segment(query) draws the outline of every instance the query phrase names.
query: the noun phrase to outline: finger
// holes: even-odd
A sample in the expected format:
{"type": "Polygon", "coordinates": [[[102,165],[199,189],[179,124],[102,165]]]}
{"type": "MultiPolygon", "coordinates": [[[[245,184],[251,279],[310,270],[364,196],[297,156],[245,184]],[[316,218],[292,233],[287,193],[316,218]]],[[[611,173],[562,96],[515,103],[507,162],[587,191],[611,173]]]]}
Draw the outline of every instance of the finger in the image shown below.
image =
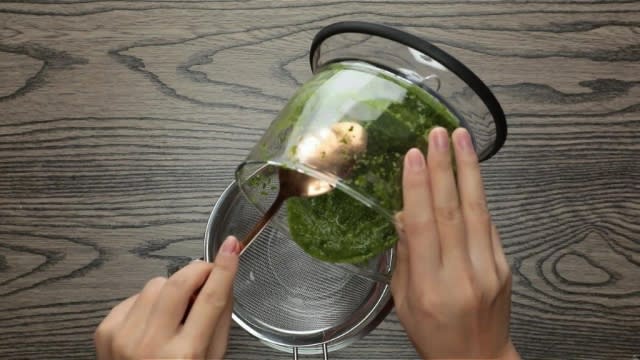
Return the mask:
{"type": "Polygon", "coordinates": [[[465,236],[464,224],[451,162],[451,155],[447,130],[441,127],[437,127],[432,130],[429,136],[428,166],[430,177],[434,211],[442,254],[442,261],[446,264],[448,260],[459,265],[468,257],[465,236]]]}
{"type": "Polygon", "coordinates": [[[395,217],[395,221],[396,231],[398,235],[398,242],[396,248],[396,262],[391,281],[391,288],[394,299],[397,305],[403,301],[403,298],[407,288],[409,273],[408,275],[409,267],[409,259],[407,238],[403,223],[403,212],[398,212],[395,217]]]}
{"type": "Polygon", "coordinates": [[[493,274],[497,272],[491,237],[491,220],[487,205],[478,159],[473,147],[470,136],[467,130],[463,128],[459,128],[454,131],[452,138],[454,145],[458,176],[458,185],[464,222],[467,233],[467,244],[471,260],[475,269],[483,274],[493,274]]]}
{"type": "Polygon", "coordinates": [[[203,352],[207,350],[213,336],[215,326],[221,318],[221,314],[227,306],[232,293],[233,283],[238,267],[238,256],[240,245],[235,237],[228,237],[222,245],[216,257],[214,267],[197,297],[187,318],[181,333],[181,337],[192,344],[194,347],[203,349],[203,352]]]}
{"type": "Polygon", "coordinates": [[[122,325],[125,319],[127,314],[135,302],[139,294],[136,294],[126,299],[114,307],[96,329],[94,336],[94,340],[96,351],[97,359],[112,359],[111,346],[112,341],[115,334],[122,325]]]}
{"type": "Polygon", "coordinates": [[[147,283],[137,297],[134,303],[126,314],[123,325],[116,335],[111,347],[114,358],[131,353],[144,333],[146,327],[146,323],[153,305],[156,301],[161,290],[167,280],[165,277],[157,277],[147,282],[147,283]]]}
{"type": "Polygon", "coordinates": [[[499,276],[500,281],[503,282],[509,277],[511,276],[511,269],[506,256],[504,252],[500,236],[496,226],[492,224],[491,231],[491,236],[493,245],[494,257],[499,276]]]}
{"type": "Polygon", "coordinates": [[[432,196],[429,186],[429,176],[423,154],[417,149],[412,149],[405,155],[403,178],[403,223],[407,238],[409,273],[419,276],[433,273],[440,265],[440,249],[435,224],[432,205],[432,196]]]}
{"type": "Polygon", "coordinates": [[[159,296],[158,300],[154,305],[148,321],[148,327],[150,330],[148,335],[160,341],[168,339],[176,334],[189,304],[191,296],[203,285],[210,273],[213,266],[210,262],[197,261],[189,264],[172,275],[165,284],[159,296]]]}
{"type": "Polygon", "coordinates": [[[232,294],[230,294],[227,306],[222,313],[219,321],[215,328],[213,338],[209,346],[207,353],[207,359],[223,359],[227,348],[230,329],[231,325],[233,304],[233,299],[232,294]]]}

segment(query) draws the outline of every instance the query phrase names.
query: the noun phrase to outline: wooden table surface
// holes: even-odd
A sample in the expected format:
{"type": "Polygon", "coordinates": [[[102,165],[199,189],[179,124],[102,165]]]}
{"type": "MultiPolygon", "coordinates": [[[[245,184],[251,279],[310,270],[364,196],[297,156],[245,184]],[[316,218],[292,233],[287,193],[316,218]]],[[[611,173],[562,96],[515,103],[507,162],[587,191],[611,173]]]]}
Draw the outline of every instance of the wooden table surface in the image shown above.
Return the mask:
{"type": "MultiPolygon", "coordinates": [[[[498,156],[483,164],[492,213],[500,228],[514,273],[512,337],[526,359],[638,359],[640,348],[640,2],[628,1],[371,1],[92,1],[17,0],[0,3],[0,358],[72,359],[93,357],[92,332],[113,305],[138,290],[149,278],[163,274],[187,258],[201,256],[203,231],[213,203],[232,178],[232,172],[296,88],[309,77],[308,48],[315,33],[325,25],[342,20],[368,20],[401,27],[430,40],[462,60],[490,85],[507,113],[510,137],[498,156]]],[[[393,313],[370,335],[331,358],[405,359],[417,357],[393,313]]],[[[233,328],[228,356],[235,359],[289,358],[260,344],[238,327],[233,328]]]]}

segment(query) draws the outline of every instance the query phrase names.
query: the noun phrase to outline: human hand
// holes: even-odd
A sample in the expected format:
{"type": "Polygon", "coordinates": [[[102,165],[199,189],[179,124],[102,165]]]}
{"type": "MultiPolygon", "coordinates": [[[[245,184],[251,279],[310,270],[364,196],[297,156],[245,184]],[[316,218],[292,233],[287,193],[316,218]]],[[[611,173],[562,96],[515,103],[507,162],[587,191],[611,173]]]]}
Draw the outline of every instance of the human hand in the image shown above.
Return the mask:
{"type": "Polygon", "coordinates": [[[406,154],[403,178],[404,209],[399,215],[399,240],[397,250],[397,264],[391,284],[397,314],[408,335],[422,357],[432,359],[520,359],[509,336],[511,281],[510,268],[503,252],[499,236],[488,211],[478,161],[468,133],[465,129],[456,129],[452,135],[457,169],[457,184],[452,168],[448,134],[444,128],[436,128],[430,132],[427,162],[419,150],[413,149],[406,154]]]}
{"type": "Polygon", "coordinates": [[[183,359],[221,359],[225,354],[231,319],[233,281],[238,267],[239,242],[233,237],[228,237],[222,245],[214,263],[196,261],[179,270],[168,279],[159,277],[149,281],[141,292],[131,297],[114,307],[98,327],[95,333],[95,344],[98,359],[139,359],[160,358],[183,359]]]}

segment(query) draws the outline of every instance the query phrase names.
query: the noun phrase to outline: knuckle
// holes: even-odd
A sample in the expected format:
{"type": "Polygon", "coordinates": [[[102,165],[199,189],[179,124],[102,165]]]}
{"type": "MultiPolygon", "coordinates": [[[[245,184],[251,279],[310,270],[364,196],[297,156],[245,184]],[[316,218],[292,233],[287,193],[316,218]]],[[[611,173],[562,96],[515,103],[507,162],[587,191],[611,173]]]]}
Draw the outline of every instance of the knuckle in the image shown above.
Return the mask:
{"type": "Polygon", "coordinates": [[[218,261],[215,265],[215,272],[216,272],[223,275],[223,276],[227,276],[233,272],[233,266],[229,263],[226,261],[218,261]]]}
{"type": "Polygon", "coordinates": [[[184,274],[176,273],[170,278],[166,281],[165,286],[169,287],[175,290],[176,291],[180,292],[186,288],[188,287],[189,282],[189,278],[184,274]]]}
{"type": "Polygon", "coordinates": [[[227,304],[227,298],[222,292],[215,289],[208,288],[201,291],[198,296],[200,298],[211,307],[215,308],[220,310],[225,308],[227,304]]]}
{"type": "Polygon", "coordinates": [[[146,302],[153,301],[155,297],[159,294],[162,288],[164,287],[168,280],[162,277],[157,277],[148,281],[141,292],[139,296],[139,301],[146,302]]]}
{"type": "Polygon", "coordinates": [[[114,349],[114,350],[118,350],[118,353],[120,353],[120,350],[126,348],[128,345],[128,341],[127,337],[122,335],[123,334],[119,334],[115,336],[114,336],[112,344],[114,349]]]}
{"type": "Polygon", "coordinates": [[[507,264],[505,260],[505,265],[504,267],[503,274],[506,280],[506,282],[511,283],[513,275],[512,272],[511,268],[508,263],[507,264]]]}
{"type": "Polygon", "coordinates": [[[461,297],[459,301],[460,301],[460,308],[463,313],[471,313],[476,312],[480,308],[482,303],[481,296],[474,291],[465,292],[461,297]]]}
{"type": "Polygon", "coordinates": [[[466,211],[473,216],[482,218],[483,220],[490,221],[490,218],[486,201],[482,199],[476,199],[464,201],[463,205],[466,211]]]}
{"type": "Polygon", "coordinates": [[[458,299],[460,308],[463,313],[469,313],[477,311],[481,307],[483,299],[483,294],[477,283],[473,280],[471,276],[467,276],[466,279],[459,284],[459,297],[458,299]]]}
{"type": "Polygon", "coordinates": [[[394,217],[395,227],[396,225],[396,230],[399,232],[404,232],[404,224],[405,224],[404,220],[405,214],[404,216],[404,211],[399,211],[401,212],[396,213],[394,217]]]}
{"type": "Polygon", "coordinates": [[[457,157],[456,159],[456,163],[460,166],[464,167],[467,171],[477,172],[480,173],[480,166],[476,155],[472,155],[470,156],[457,157]]]}
{"type": "Polygon", "coordinates": [[[163,277],[155,277],[153,278],[147,282],[144,288],[145,291],[153,291],[158,290],[163,287],[166,282],[167,282],[167,278],[163,277]]]}
{"type": "Polygon", "coordinates": [[[431,171],[436,173],[438,176],[452,172],[452,167],[451,160],[449,157],[438,154],[433,152],[433,157],[431,162],[429,163],[431,171]]]}
{"type": "Polygon", "coordinates": [[[402,229],[405,233],[410,234],[420,234],[424,233],[424,229],[433,225],[434,219],[430,216],[424,211],[419,211],[414,213],[405,215],[403,218],[403,225],[402,229]]]}
{"type": "Polygon", "coordinates": [[[181,355],[180,358],[185,359],[201,359],[205,356],[205,351],[194,345],[189,345],[182,349],[181,355]]]}
{"type": "Polygon", "coordinates": [[[510,286],[512,279],[512,269],[505,256],[501,255],[497,261],[497,275],[500,282],[502,286],[509,284],[510,286]]]}
{"type": "Polygon", "coordinates": [[[434,294],[428,293],[421,293],[417,299],[418,303],[418,307],[423,315],[431,316],[430,315],[438,312],[443,309],[443,301],[442,297],[434,294]]]}
{"type": "Polygon", "coordinates": [[[213,263],[201,261],[195,261],[186,266],[185,269],[195,273],[203,271],[207,271],[210,270],[213,265],[213,263]]]}
{"type": "Polygon", "coordinates": [[[396,244],[396,251],[399,264],[400,263],[405,263],[408,261],[409,253],[409,247],[408,247],[406,234],[402,233],[398,235],[398,240],[396,244]]]}
{"type": "Polygon", "coordinates": [[[511,288],[513,279],[513,276],[511,270],[509,266],[506,266],[504,271],[500,274],[501,281],[500,288],[503,289],[507,288],[511,288]]]}
{"type": "Polygon", "coordinates": [[[438,302],[433,300],[431,297],[425,296],[421,296],[418,300],[418,302],[419,308],[422,313],[431,313],[434,309],[438,309],[438,302]]]}
{"type": "Polygon", "coordinates": [[[96,329],[94,333],[94,343],[97,343],[106,341],[111,337],[113,332],[112,328],[108,322],[104,321],[96,328],[96,329]]]}
{"type": "Polygon", "coordinates": [[[157,349],[157,345],[154,341],[154,339],[149,337],[150,336],[145,336],[140,343],[136,353],[140,358],[150,358],[154,356],[155,354],[155,350],[157,349]]]}
{"type": "Polygon", "coordinates": [[[497,298],[500,293],[502,289],[502,285],[497,276],[488,276],[488,277],[484,286],[485,290],[484,291],[484,297],[487,302],[493,302],[497,298]]]}
{"type": "Polygon", "coordinates": [[[451,153],[448,154],[444,152],[436,151],[431,152],[430,150],[427,154],[427,165],[429,165],[429,169],[432,171],[436,170],[440,171],[445,170],[451,170],[451,157],[451,153]]]}
{"type": "Polygon", "coordinates": [[[237,260],[230,260],[226,259],[226,261],[220,261],[215,264],[215,272],[220,275],[222,279],[224,279],[225,284],[234,277],[237,270],[237,260]]]}
{"type": "Polygon", "coordinates": [[[456,204],[450,204],[448,205],[436,205],[435,210],[435,215],[438,222],[442,224],[457,224],[461,222],[462,218],[459,206],[456,204]]]}
{"type": "Polygon", "coordinates": [[[112,354],[117,358],[121,358],[128,359],[135,358],[135,348],[130,344],[128,335],[124,334],[118,334],[114,339],[112,346],[112,354]]]}
{"type": "Polygon", "coordinates": [[[406,186],[412,188],[423,188],[425,185],[425,180],[426,182],[425,175],[426,173],[423,171],[416,171],[410,173],[403,177],[403,181],[404,181],[406,186]]]}

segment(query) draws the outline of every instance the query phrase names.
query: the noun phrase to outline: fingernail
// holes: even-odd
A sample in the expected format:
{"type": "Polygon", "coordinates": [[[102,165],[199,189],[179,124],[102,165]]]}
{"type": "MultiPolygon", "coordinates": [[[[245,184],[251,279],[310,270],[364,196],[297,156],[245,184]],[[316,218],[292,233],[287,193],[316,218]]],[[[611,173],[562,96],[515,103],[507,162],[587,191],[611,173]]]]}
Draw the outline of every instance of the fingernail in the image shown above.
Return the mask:
{"type": "Polygon", "coordinates": [[[424,156],[422,155],[421,151],[415,148],[411,148],[407,154],[407,164],[410,169],[415,170],[419,170],[424,168],[425,166],[424,156]]]}
{"type": "Polygon", "coordinates": [[[433,130],[432,129],[434,139],[433,140],[435,147],[436,150],[441,151],[446,150],[448,146],[448,136],[447,131],[443,128],[437,128],[433,130]]]}
{"type": "Polygon", "coordinates": [[[226,239],[223,243],[220,249],[220,253],[222,254],[226,254],[228,255],[237,253],[239,244],[236,238],[232,236],[230,236],[226,238],[226,239]]]}
{"type": "Polygon", "coordinates": [[[456,141],[458,146],[462,151],[467,152],[471,152],[473,149],[469,132],[465,129],[458,130],[460,133],[457,137],[456,141]]]}

